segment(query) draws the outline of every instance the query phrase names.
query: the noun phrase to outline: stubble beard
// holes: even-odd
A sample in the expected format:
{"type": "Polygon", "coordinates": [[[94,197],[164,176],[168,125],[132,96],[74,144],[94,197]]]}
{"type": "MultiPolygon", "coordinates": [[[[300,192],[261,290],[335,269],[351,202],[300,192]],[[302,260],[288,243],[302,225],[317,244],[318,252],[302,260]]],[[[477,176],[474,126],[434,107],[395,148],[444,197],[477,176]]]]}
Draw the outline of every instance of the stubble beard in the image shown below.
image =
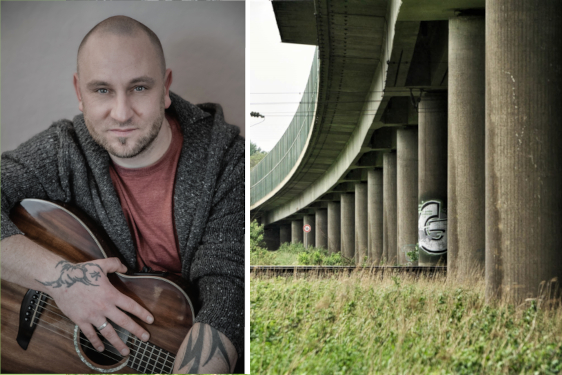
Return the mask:
{"type": "MultiPolygon", "coordinates": [[[[141,138],[129,149],[125,149],[121,150],[111,144],[107,138],[102,136],[95,130],[95,126],[88,120],[86,108],[84,105],[84,117],[87,128],[90,134],[96,143],[103,148],[110,154],[119,158],[132,158],[137,156],[149,149],[158,135],[163,124],[165,108],[164,99],[163,95],[160,102],[159,115],[151,124],[149,133],[141,138]]],[[[117,137],[119,143],[124,146],[129,142],[132,142],[128,137],[117,137]]],[[[125,123],[119,124],[120,127],[130,126],[131,122],[130,121],[125,123]]]]}

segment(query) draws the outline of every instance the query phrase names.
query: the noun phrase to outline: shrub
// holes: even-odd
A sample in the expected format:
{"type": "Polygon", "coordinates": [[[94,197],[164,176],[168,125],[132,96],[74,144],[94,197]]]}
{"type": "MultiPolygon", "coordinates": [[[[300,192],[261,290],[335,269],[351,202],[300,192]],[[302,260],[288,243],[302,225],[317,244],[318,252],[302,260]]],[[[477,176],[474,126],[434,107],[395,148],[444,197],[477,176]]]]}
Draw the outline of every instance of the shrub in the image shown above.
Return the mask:
{"type": "Polygon", "coordinates": [[[407,256],[411,262],[416,262],[419,258],[419,244],[416,244],[415,248],[411,251],[406,253],[407,256]]]}
{"type": "Polygon", "coordinates": [[[250,253],[250,265],[274,265],[276,257],[274,252],[261,248],[257,248],[250,253]]]}
{"type": "Polygon", "coordinates": [[[290,253],[293,254],[297,254],[309,251],[305,247],[303,243],[291,244],[293,243],[283,243],[281,245],[277,251],[280,252],[290,253]]]}
{"type": "Polygon", "coordinates": [[[310,248],[305,251],[298,254],[298,261],[299,265],[319,265],[332,266],[341,265],[339,266],[348,265],[353,265],[353,260],[349,260],[343,257],[342,257],[340,253],[336,253],[328,254],[327,250],[323,248],[310,248]]]}
{"type": "Polygon", "coordinates": [[[255,219],[250,225],[250,247],[251,253],[256,252],[254,251],[264,250],[265,245],[263,237],[264,237],[264,229],[263,225],[259,225],[255,219]]]}

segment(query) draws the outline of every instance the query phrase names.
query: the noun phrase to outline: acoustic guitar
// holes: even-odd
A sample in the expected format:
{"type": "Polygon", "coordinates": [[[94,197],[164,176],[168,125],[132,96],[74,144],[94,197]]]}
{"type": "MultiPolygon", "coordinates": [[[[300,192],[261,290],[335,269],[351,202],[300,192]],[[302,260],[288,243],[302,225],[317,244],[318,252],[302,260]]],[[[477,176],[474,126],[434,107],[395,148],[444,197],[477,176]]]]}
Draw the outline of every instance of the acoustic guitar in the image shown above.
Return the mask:
{"type": "MultiPolygon", "coordinates": [[[[133,299],[153,314],[155,319],[153,324],[147,324],[132,316],[135,321],[150,333],[150,342],[143,342],[124,329],[111,322],[120,337],[130,349],[130,355],[122,357],[115,348],[100,335],[106,349],[101,353],[96,351],[77,326],[62,313],[49,295],[1,280],[1,373],[132,373],[157,374],[172,373],[175,355],[193,323],[194,310],[187,286],[182,278],[172,274],[160,273],[145,273],[127,274],[107,274],[111,282],[119,291],[133,299]]],[[[96,229],[89,218],[70,206],[36,199],[26,199],[11,211],[11,219],[28,238],[71,262],[76,263],[115,256],[122,258],[106,234],[96,229]]]]}

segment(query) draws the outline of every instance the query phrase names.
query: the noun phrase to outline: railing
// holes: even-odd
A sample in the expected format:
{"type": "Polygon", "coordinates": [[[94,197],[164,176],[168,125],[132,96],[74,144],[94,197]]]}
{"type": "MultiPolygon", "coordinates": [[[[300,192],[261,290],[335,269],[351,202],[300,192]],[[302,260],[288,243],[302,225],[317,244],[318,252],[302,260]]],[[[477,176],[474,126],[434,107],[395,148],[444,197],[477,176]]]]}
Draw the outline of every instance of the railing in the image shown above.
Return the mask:
{"type": "Polygon", "coordinates": [[[297,162],[301,154],[304,150],[309,133],[311,131],[314,118],[317,99],[318,83],[318,49],[316,49],[313,60],[307,84],[299,106],[289,126],[279,141],[274,147],[252,170],[250,175],[251,189],[250,204],[253,205],[263,198],[273,190],[286,178],[297,162]]]}

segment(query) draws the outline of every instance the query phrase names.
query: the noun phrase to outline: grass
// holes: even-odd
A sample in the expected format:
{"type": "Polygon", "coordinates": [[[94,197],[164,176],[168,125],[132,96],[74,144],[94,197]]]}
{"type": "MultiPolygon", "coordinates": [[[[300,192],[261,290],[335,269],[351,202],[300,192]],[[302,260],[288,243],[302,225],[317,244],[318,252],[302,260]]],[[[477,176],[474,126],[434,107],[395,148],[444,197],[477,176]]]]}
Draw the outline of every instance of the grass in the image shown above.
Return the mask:
{"type": "Polygon", "coordinates": [[[275,251],[269,251],[265,248],[264,233],[264,226],[260,225],[255,220],[250,223],[250,265],[323,265],[327,266],[344,265],[354,265],[354,260],[343,258],[340,253],[336,253],[330,254],[327,249],[323,248],[310,247],[306,248],[302,243],[290,244],[292,243],[284,243],[275,251]]]}
{"type": "Polygon", "coordinates": [[[562,374],[562,312],[558,309],[542,310],[533,302],[516,307],[503,302],[493,306],[485,304],[483,282],[461,287],[449,284],[444,277],[433,279],[402,276],[386,276],[382,278],[366,273],[354,273],[349,276],[334,276],[330,278],[303,277],[269,278],[251,277],[251,372],[262,374],[519,374],[562,374]]]}
{"type": "Polygon", "coordinates": [[[292,244],[288,243],[283,243],[277,251],[269,251],[265,249],[256,247],[251,253],[250,264],[255,265],[323,265],[327,266],[334,265],[354,265],[354,260],[350,260],[342,257],[340,253],[335,253],[331,254],[324,248],[309,247],[307,248],[301,243],[292,244]]]}
{"type": "Polygon", "coordinates": [[[285,252],[276,252],[278,253],[274,253],[275,257],[274,261],[276,265],[298,265],[298,254],[291,253],[285,252]]]}

